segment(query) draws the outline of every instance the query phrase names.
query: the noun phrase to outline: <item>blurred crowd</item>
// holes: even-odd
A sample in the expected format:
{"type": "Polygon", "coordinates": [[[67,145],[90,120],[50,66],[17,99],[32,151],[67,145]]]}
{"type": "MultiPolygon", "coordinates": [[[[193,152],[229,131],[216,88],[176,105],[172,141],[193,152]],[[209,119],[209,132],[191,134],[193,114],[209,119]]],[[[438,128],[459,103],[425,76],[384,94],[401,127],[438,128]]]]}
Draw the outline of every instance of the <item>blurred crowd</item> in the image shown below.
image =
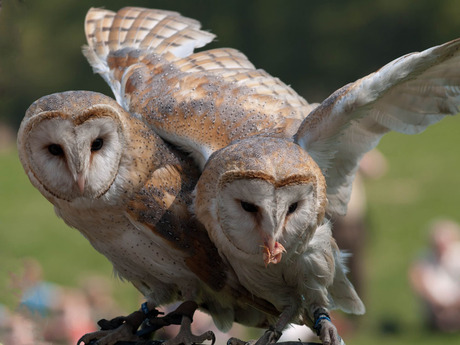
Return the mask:
{"type": "Polygon", "coordinates": [[[42,269],[39,263],[32,259],[25,259],[22,275],[11,275],[11,288],[20,292],[19,305],[13,310],[0,305],[0,344],[7,345],[75,345],[83,334],[97,330],[97,320],[106,317],[119,315],[123,313],[113,300],[111,290],[111,283],[104,278],[96,276],[86,278],[78,288],[63,287],[43,280],[42,269]]]}

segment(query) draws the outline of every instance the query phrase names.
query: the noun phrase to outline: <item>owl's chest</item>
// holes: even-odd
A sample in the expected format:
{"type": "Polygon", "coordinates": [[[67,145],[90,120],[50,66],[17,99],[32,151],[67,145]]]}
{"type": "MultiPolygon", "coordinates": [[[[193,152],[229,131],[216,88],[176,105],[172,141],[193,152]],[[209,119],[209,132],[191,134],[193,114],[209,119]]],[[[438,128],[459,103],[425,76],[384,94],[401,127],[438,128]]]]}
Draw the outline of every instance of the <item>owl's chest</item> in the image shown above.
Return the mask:
{"type": "Polygon", "coordinates": [[[232,265],[234,270],[243,286],[253,294],[270,302],[279,310],[284,310],[284,308],[294,304],[299,306],[302,302],[302,298],[298,291],[298,280],[295,279],[296,273],[291,265],[285,260],[276,265],[271,264],[266,267],[263,263],[262,254],[253,257],[252,259],[245,262],[241,262],[241,256],[232,257],[233,253],[227,253],[227,257],[229,261],[237,264],[232,265]],[[262,263],[253,262],[259,258],[262,263]]]}
{"type": "Polygon", "coordinates": [[[118,274],[132,282],[137,286],[141,285],[144,291],[152,291],[165,284],[173,284],[179,279],[191,279],[185,265],[185,258],[167,246],[153,231],[138,228],[133,224],[122,210],[118,212],[110,212],[102,210],[69,210],[61,209],[56,212],[68,225],[77,229],[88,239],[94,248],[110,260],[118,274]]]}

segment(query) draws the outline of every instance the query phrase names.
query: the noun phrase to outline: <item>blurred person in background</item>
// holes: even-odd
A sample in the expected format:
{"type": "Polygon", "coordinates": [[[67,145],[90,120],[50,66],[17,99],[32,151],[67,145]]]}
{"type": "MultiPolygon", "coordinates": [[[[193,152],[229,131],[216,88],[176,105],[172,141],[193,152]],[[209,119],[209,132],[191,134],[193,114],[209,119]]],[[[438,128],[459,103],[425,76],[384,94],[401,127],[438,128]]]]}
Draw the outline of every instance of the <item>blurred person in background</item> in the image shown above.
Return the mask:
{"type": "Polygon", "coordinates": [[[60,293],[52,311],[43,329],[43,338],[53,344],[72,345],[77,343],[81,336],[87,333],[93,332],[97,330],[97,326],[92,317],[92,309],[88,299],[82,291],[76,289],[64,288],[60,293]]]}
{"type": "Polygon", "coordinates": [[[387,161],[380,151],[374,149],[366,154],[361,161],[353,184],[352,191],[346,215],[341,217],[337,216],[332,219],[333,224],[332,231],[339,247],[346,255],[346,264],[350,271],[348,277],[354,286],[359,296],[363,299],[364,291],[364,265],[365,261],[363,252],[366,244],[367,232],[369,226],[366,221],[367,203],[364,181],[367,179],[377,179],[383,176],[387,170],[387,161]]]}
{"type": "Polygon", "coordinates": [[[409,278],[412,286],[415,292],[422,301],[426,310],[426,323],[433,330],[437,330],[445,332],[451,332],[460,331],[460,225],[450,220],[440,220],[434,222],[430,227],[430,239],[428,251],[419,259],[414,262],[409,270],[409,278]]]}
{"type": "MultiPolygon", "coordinates": [[[[354,286],[361,299],[365,300],[365,255],[364,251],[366,244],[367,234],[369,230],[369,225],[366,220],[367,212],[367,201],[364,180],[375,180],[381,177],[386,173],[388,168],[387,161],[381,152],[375,149],[366,154],[361,161],[353,185],[347,212],[346,216],[336,216],[331,219],[333,225],[332,228],[333,235],[340,250],[344,253],[345,263],[349,270],[348,277],[354,286]]],[[[360,318],[352,315],[345,315],[344,313],[333,311],[334,323],[341,334],[346,336],[354,332],[359,325],[360,318]]]]}
{"type": "Polygon", "coordinates": [[[11,282],[11,286],[19,292],[20,300],[19,309],[26,313],[30,313],[33,316],[39,316],[43,317],[47,316],[50,311],[53,307],[60,292],[60,287],[56,284],[44,280],[43,275],[43,270],[41,264],[36,260],[32,258],[27,258],[23,260],[23,269],[22,274],[18,275],[10,273],[11,282]]]}

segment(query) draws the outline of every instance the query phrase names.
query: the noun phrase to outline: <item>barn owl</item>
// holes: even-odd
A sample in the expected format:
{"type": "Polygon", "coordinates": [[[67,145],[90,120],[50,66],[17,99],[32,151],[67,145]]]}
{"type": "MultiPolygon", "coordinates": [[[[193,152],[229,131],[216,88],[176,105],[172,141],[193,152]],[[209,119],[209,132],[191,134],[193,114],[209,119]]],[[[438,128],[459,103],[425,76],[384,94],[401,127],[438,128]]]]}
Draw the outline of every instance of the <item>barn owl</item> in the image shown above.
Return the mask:
{"type": "Polygon", "coordinates": [[[194,204],[197,217],[204,224],[222,256],[232,264],[242,284],[252,293],[271,302],[282,312],[270,339],[276,339],[288,321],[302,322],[316,329],[323,343],[339,344],[340,339],[328,316],[328,309],[335,308],[358,314],[364,312],[364,307],[345,276],[340,257],[330,234],[330,226],[324,215],[345,214],[353,180],[362,155],[375,147],[383,135],[391,130],[409,134],[418,133],[449,114],[454,116],[460,109],[460,39],[418,53],[409,54],[388,64],[376,72],[338,90],[307,115],[291,141],[285,139],[254,137],[238,141],[212,154],[197,184],[194,204]]]}
{"type": "MultiPolygon", "coordinates": [[[[18,134],[19,156],[24,169],[33,185],[54,205],[56,213],[70,226],[79,230],[97,250],[109,259],[120,276],[129,281],[147,298],[150,306],[158,306],[178,300],[192,300],[212,315],[217,325],[226,330],[235,320],[256,326],[266,324],[267,316],[277,312],[271,305],[249,295],[239,283],[228,266],[222,260],[203,227],[190,214],[191,193],[200,174],[192,160],[166,143],[141,121],[131,116],[114,100],[101,94],[87,91],[70,91],[42,97],[30,106],[21,124],[18,134]]],[[[101,332],[82,339],[87,344],[93,337],[101,337],[99,344],[115,344],[119,333],[101,332]]],[[[191,343],[213,338],[209,332],[200,337],[188,338],[191,343]]],[[[146,316],[137,312],[132,314],[140,323],[146,316]]],[[[132,329],[119,331],[128,332],[132,338],[132,329]]]]}
{"type": "Polygon", "coordinates": [[[83,52],[95,70],[108,82],[120,103],[144,121],[166,140],[191,153],[203,172],[196,189],[194,210],[222,255],[232,266],[244,286],[252,293],[273,303],[282,314],[269,341],[274,340],[288,321],[303,322],[316,328],[324,342],[337,343],[339,338],[327,315],[327,310],[334,307],[357,313],[364,313],[364,307],[346,278],[338,250],[330,234],[330,227],[324,215],[344,214],[359,161],[364,153],[376,146],[382,135],[391,130],[410,134],[418,133],[447,114],[457,114],[459,101],[458,41],[405,56],[390,63],[377,72],[344,87],[333,94],[319,105],[311,105],[279,80],[254,67],[241,52],[226,48],[193,53],[194,48],[201,47],[213,39],[213,35],[200,30],[199,23],[175,13],[135,8],[125,8],[116,13],[92,8],[88,14],[85,27],[88,45],[83,52]]]}
{"type": "MultiPolygon", "coordinates": [[[[211,169],[214,160],[222,163],[218,168],[233,166],[223,163],[230,150],[225,147],[236,140],[242,140],[231,145],[232,152],[240,152],[232,157],[248,162],[253,158],[261,161],[261,153],[256,151],[253,156],[248,155],[248,142],[261,149],[270,141],[266,136],[284,138],[296,143],[277,142],[286,149],[283,154],[288,155],[299,146],[313,158],[326,180],[327,204],[304,217],[304,233],[300,253],[287,244],[289,240],[278,241],[275,234],[264,234],[259,225],[251,233],[259,233],[259,238],[253,238],[241,229],[232,237],[227,235],[243,216],[237,213],[223,221],[216,204],[224,199],[219,188],[200,183],[196,191],[195,212],[206,227],[222,256],[228,260],[245,286],[254,294],[270,300],[283,314],[275,329],[279,331],[289,321],[302,319],[308,324],[318,321],[314,313],[334,306],[362,314],[364,308],[343,273],[343,267],[322,212],[332,215],[345,213],[356,166],[362,155],[376,145],[383,134],[390,130],[412,133],[418,132],[442,118],[442,114],[457,112],[456,88],[458,77],[451,71],[457,62],[456,51],[458,43],[453,42],[396,60],[377,72],[339,90],[317,107],[309,104],[283,83],[253,66],[240,52],[230,49],[217,49],[193,54],[194,48],[201,47],[213,39],[212,35],[199,29],[199,23],[175,13],[135,8],[125,8],[116,13],[104,10],[93,9],[88,13],[85,27],[88,43],[85,54],[96,72],[101,74],[111,87],[120,103],[151,126],[165,139],[190,152],[203,170],[201,181],[215,181],[220,187],[226,175],[222,169],[211,169]],[[277,274],[278,279],[284,279],[286,267],[282,262],[305,261],[311,248],[324,252],[323,261],[333,260],[328,279],[323,288],[322,303],[314,303],[305,295],[294,289],[289,290],[291,294],[301,296],[302,301],[290,302],[285,307],[277,303],[290,293],[265,294],[253,277],[277,274]],[[259,264],[235,255],[240,247],[258,248],[261,253],[259,264]],[[348,298],[337,298],[337,285],[341,286],[348,298]],[[288,307],[309,304],[303,311],[288,307]],[[341,301],[355,301],[348,306],[341,301]],[[324,243],[322,247],[312,243],[324,243]]],[[[253,175],[263,176],[270,168],[259,165],[256,172],[250,169],[248,175],[242,173],[234,190],[252,190],[261,204],[268,205],[270,200],[278,200],[281,220],[273,221],[273,227],[297,212],[299,201],[286,205],[263,189],[271,190],[253,175]],[[242,183],[245,179],[254,182],[253,190],[242,183]]],[[[239,200],[241,213],[270,213],[256,203],[239,200]]],[[[320,320],[323,341],[338,340],[327,319],[320,320]]],[[[268,180],[279,181],[274,176],[288,176],[275,170],[268,180]]],[[[304,273],[296,284],[312,282],[304,273]]],[[[266,160],[267,167],[275,163],[266,160]]],[[[310,265],[322,263],[312,261],[310,265]]]]}
{"type": "MultiPolygon", "coordinates": [[[[224,257],[233,265],[242,284],[251,292],[271,302],[282,314],[274,327],[275,331],[270,341],[275,340],[289,322],[308,325],[313,328],[321,314],[327,315],[327,309],[338,308],[350,313],[364,314],[364,306],[347,277],[342,257],[332,236],[330,223],[324,219],[327,204],[325,179],[319,167],[299,145],[281,138],[263,137],[250,137],[225,147],[212,155],[198,182],[196,189],[195,210],[197,216],[207,228],[211,237],[224,257]],[[245,156],[241,159],[242,149],[245,156]]],[[[329,324],[323,328],[322,339],[324,343],[339,341],[335,328],[329,324]]]]}
{"type": "Polygon", "coordinates": [[[393,61],[376,72],[338,90],[319,105],[305,118],[291,142],[284,139],[255,137],[239,141],[214,153],[210,158],[198,182],[194,204],[197,217],[204,224],[222,256],[232,264],[241,282],[248,290],[273,303],[282,313],[271,338],[276,339],[288,320],[302,319],[304,323],[315,328],[323,342],[337,344],[341,340],[327,317],[327,310],[337,308],[360,314],[365,310],[343,273],[339,256],[332,240],[324,241],[324,231],[330,236],[330,226],[323,215],[345,214],[355,173],[362,155],[375,147],[383,135],[391,130],[409,134],[419,133],[445,116],[458,113],[460,104],[460,39],[418,53],[410,54],[393,61]],[[326,320],[317,321],[322,312],[326,320]]]}

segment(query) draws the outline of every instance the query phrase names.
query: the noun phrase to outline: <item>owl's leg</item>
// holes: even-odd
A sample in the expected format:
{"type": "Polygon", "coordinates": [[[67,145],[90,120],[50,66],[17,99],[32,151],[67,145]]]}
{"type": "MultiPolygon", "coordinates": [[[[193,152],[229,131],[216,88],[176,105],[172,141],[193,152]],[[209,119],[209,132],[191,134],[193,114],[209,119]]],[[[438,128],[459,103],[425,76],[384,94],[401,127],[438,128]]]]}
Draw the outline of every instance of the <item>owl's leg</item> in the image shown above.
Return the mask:
{"type": "Polygon", "coordinates": [[[313,328],[316,332],[320,339],[323,345],[345,345],[345,344],[339,335],[337,330],[330,318],[328,311],[324,308],[317,308],[314,313],[314,324],[313,328]]]}
{"type": "Polygon", "coordinates": [[[212,331],[208,331],[200,335],[196,335],[192,334],[191,329],[191,324],[193,320],[193,316],[198,306],[195,302],[191,301],[186,301],[179,306],[175,311],[165,316],[165,318],[169,316],[182,316],[181,325],[179,333],[177,334],[175,338],[165,341],[163,345],[178,345],[182,344],[185,345],[200,344],[207,340],[211,340],[211,345],[215,344],[215,336],[212,331]]]}

